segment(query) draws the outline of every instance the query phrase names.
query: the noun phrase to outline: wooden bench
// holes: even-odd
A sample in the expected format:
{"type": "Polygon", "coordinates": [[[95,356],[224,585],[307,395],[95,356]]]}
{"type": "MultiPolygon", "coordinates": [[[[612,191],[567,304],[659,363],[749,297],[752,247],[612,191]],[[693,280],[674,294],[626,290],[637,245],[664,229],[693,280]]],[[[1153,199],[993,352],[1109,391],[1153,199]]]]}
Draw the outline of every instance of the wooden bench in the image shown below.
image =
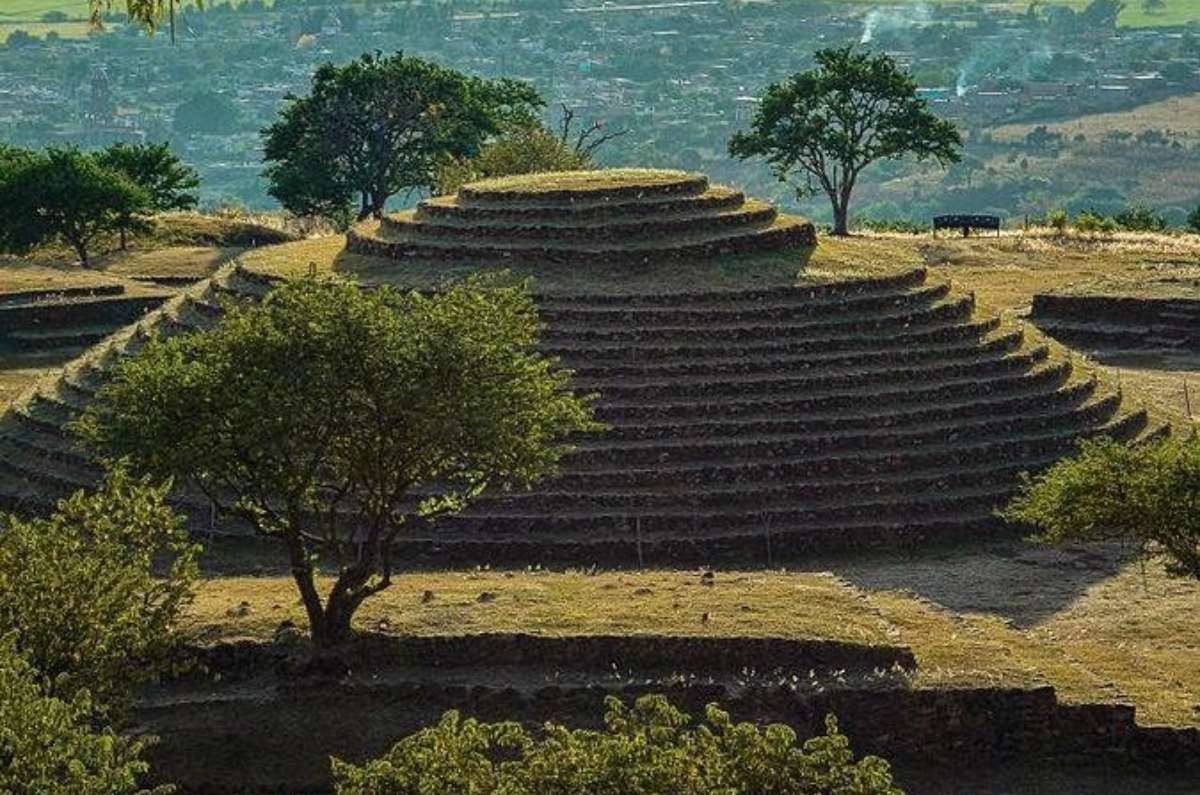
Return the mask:
{"type": "Polygon", "coordinates": [[[991,215],[982,215],[957,214],[953,215],[942,215],[933,217],[933,232],[935,236],[940,229],[960,229],[963,237],[967,237],[972,229],[994,230],[999,237],[1002,223],[1000,217],[991,215]]]}

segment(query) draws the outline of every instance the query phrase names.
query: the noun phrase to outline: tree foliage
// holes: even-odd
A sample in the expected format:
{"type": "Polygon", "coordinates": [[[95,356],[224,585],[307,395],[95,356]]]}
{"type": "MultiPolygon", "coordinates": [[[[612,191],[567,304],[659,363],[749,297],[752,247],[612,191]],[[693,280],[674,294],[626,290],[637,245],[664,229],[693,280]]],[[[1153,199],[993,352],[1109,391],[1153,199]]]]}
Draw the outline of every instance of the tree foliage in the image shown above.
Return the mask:
{"type": "Polygon", "coordinates": [[[555,723],[546,725],[543,739],[533,740],[518,723],[486,724],[448,712],[438,724],[401,740],[385,756],[360,767],[334,760],[333,771],[337,795],[412,795],[429,792],[486,793],[490,795],[582,795],[586,793],[620,793],[624,795],[742,795],[903,795],[893,783],[888,762],[869,756],[857,761],[832,716],[826,719],[826,735],[811,738],[798,747],[795,731],[778,723],[762,729],[748,723],[736,723],[715,705],[709,705],[701,725],[690,729],[690,717],[671,706],[663,696],[650,695],[639,698],[631,709],[612,696],[606,700],[605,730],[571,730],[555,723]]]}
{"type": "Polygon", "coordinates": [[[26,521],[9,516],[0,528],[0,635],[10,636],[19,652],[49,680],[51,693],[69,700],[85,690],[105,705],[121,706],[134,686],[154,679],[174,663],[176,645],[175,626],[190,597],[196,576],[196,548],[190,544],[178,518],[164,500],[166,487],[130,478],[121,467],[115,467],[100,489],[93,493],[80,492],[61,502],[51,517],[26,521]],[[168,558],[165,572],[156,572],[155,563],[168,558]]]}
{"type": "MultiPolygon", "coordinates": [[[[101,166],[124,175],[147,195],[147,210],[154,212],[192,209],[198,204],[198,198],[192,191],[200,185],[198,174],[179,160],[167,143],[153,144],[136,144],[116,143],[93,155],[101,166]]],[[[127,233],[149,229],[149,224],[142,216],[131,214],[119,219],[122,250],[126,247],[127,233]]]]}
{"type": "MultiPolygon", "coordinates": [[[[149,33],[154,33],[160,26],[164,20],[168,23],[171,40],[174,44],[175,36],[176,12],[189,1],[199,8],[204,8],[204,0],[125,0],[125,7],[130,20],[134,23],[143,26],[149,33]]],[[[115,0],[87,0],[92,24],[98,27],[102,22],[103,13],[113,10],[115,0]]]]}
{"type": "Polygon", "coordinates": [[[124,174],[104,166],[93,156],[72,148],[49,147],[42,153],[28,153],[20,158],[9,158],[6,165],[0,167],[0,206],[6,210],[0,216],[0,240],[9,252],[20,254],[55,239],[60,239],[74,250],[83,264],[88,266],[91,246],[98,236],[126,228],[131,219],[151,212],[151,197],[124,174]]]}
{"type": "Polygon", "coordinates": [[[388,199],[398,193],[435,186],[437,166],[448,159],[474,157],[484,142],[510,125],[531,120],[542,100],[533,88],[517,81],[474,78],[419,58],[376,53],[363,56],[343,66],[324,64],[314,74],[310,95],[290,98],[278,121],[262,132],[271,194],[289,211],[299,215],[318,215],[340,223],[352,215],[360,219],[381,215],[388,199]]]}
{"type": "Polygon", "coordinates": [[[170,786],[147,790],[138,786],[137,781],[149,768],[140,758],[145,743],[121,736],[110,729],[94,729],[98,717],[89,694],[83,691],[65,700],[43,692],[40,674],[15,650],[13,638],[0,638],[0,791],[8,795],[169,795],[170,786]]]}
{"type": "Polygon", "coordinates": [[[818,51],[815,55],[816,67],[769,86],[748,130],[735,134],[728,145],[731,154],[740,159],[764,157],[778,179],[793,186],[801,198],[823,191],[832,203],[835,234],[848,234],[848,211],[853,190],[862,171],[876,161],[914,156],[918,161],[933,160],[942,164],[958,162],[962,139],[953,122],[937,118],[917,95],[917,83],[887,55],[873,55],[845,47],[818,51]]]}
{"type": "Polygon", "coordinates": [[[152,144],[138,144],[116,143],[96,153],[95,157],[101,165],[123,174],[148,193],[150,208],[156,212],[193,209],[199,200],[192,191],[199,187],[200,182],[195,170],[185,165],[172,151],[168,143],[152,144]]]}
{"type": "Polygon", "coordinates": [[[203,90],[197,92],[176,107],[173,118],[174,129],[178,132],[186,134],[201,134],[228,135],[237,131],[241,123],[241,116],[237,105],[228,97],[213,91],[203,90]]]}
{"type": "Polygon", "coordinates": [[[151,341],[134,357],[120,364],[78,426],[87,440],[107,456],[127,456],[144,472],[181,477],[262,534],[282,540],[318,646],[347,640],[352,614],[365,599],[388,586],[393,570],[393,545],[403,531],[461,507],[486,488],[520,488],[554,471],[574,432],[592,428],[590,400],[576,397],[568,387],[569,373],[535,350],[539,321],[525,286],[474,279],[429,295],[381,289],[366,292],[340,281],[309,278],[283,284],[258,304],[231,307],[212,331],[151,341]],[[323,601],[314,582],[317,551],[333,552],[340,565],[339,577],[323,601]]]}
{"type": "Polygon", "coordinates": [[[1105,439],[1084,442],[1077,456],[1062,460],[1037,478],[1025,477],[1020,495],[1005,509],[1003,516],[1010,521],[1031,525],[1037,529],[1035,539],[1049,543],[1101,541],[1128,541],[1141,556],[1163,555],[1171,573],[1200,578],[1200,437],[1194,436],[1132,446],[1105,439]]]}

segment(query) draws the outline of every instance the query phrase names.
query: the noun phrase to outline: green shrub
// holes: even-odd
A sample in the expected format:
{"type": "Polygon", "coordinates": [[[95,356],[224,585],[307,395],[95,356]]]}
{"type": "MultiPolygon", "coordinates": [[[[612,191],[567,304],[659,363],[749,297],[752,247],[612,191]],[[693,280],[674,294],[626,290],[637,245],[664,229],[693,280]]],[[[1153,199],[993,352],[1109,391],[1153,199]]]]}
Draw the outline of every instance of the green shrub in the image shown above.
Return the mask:
{"type": "Polygon", "coordinates": [[[1131,542],[1135,551],[1143,557],[1163,555],[1170,573],[1200,579],[1200,512],[1194,508],[1200,501],[1200,437],[1172,438],[1150,444],[1128,445],[1105,439],[1083,442],[1078,455],[1061,461],[1036,478],[1024,477],[1021,494],[1003,511],[1004,519],[1036,527],[1035,540],[1048,543],[1114,541],[1131,542]]]}
{"type": "Polygon", "coordinates": [[[1085,233],[1097,233],[1110,234],[1116,231],[1117,225],[1112,219],[1091,211],[1085,211],[1078,214],[1072,223],[1077,231],[1085,233]]]}
{"type": "Polygon", "coordinates": [[[25,521],[9,516],[0,529],[0,634],[10,635],[18,650],[50,683],[50,694],[67,699],[86,689],[101,704],[119,706],[136,684],[155,679],[175,660],[175,625],[197,575],[197,547],[190,544],[178,518],[164,500],[167,488],[132,479],[118,466],[96,493],[80,492],[61,502],[51,518],[25,521]],[[156,576],[155,562],[166,564],[164,576],[156,576]]]}
{"type": "Polygon", "coordinates": [[[1188,227],[1192,232],[1200,233],[1200,206],[1196,206],[1198,207],[1188,215],[1187,222],[1188,227]]]}
{"type": "Polygon", "coordinates": [[[93,723],[98,716],[86,691],[78,693],[67,701],[47,695],[39,684],[37,673],[16,651],[13,637],[0,639],[0,791],[6,795],[165,795],[173,790],[168,786],[145,791],[136,783],[149,767],[139,758],[145,743],[117,735],[110,729],[94,730],[93,723]]]}
{"type": "Polygon", "coordinates": [[[672,707],[663,696],[641,696],[631,709],[612,696],[606,700],[605,730],[575,730],[549,723],[537,741],[516,723],[486,724],[448,712],[438,724],[399,741],[385,756],[360,767],[334,760],[333,769],[337,795],[423,795],[427,793],[459,793],[474,795],[744,795],[904,795],[893,783],[888,762],[869,756],[857,761],[831,715],[826,720],[826,733],[797,746],[795,731],[778,723],[761,729],[749,723],[735,723],[715,705],[708,706],[704,723],[690,729],[690,717],[672,707]]]}
{"type": "Polygon", "coordinates": [[[1161,232],[1166,230],[1168,226],[1166,219],[1158,212],[1148,207],[1141,205],[1134,205],[1116,214],[1113,219],[1118,226],[1124,230],[1133,231],[1161,232]]]}
{"type": "Polygon", "coordinates": [[[1046,224],[1055,230],[1057,234],[1061,235],[1065,233],[1069,220],[1067,212],[1062,209],[1053,209],[1048,212],[1045,219],[1046,224]]]}
{"type": "Polygon", "coordinates": [[[486,144],[473,158],[446,158],[434,173],[436,192],[443,195],[456,193],[464,184],[483,179],[543,172],[574,171],[590,168],[592,164],[590,155],[584,151],[578,151],[558,136],[540,126],[528,126],[517,128],[486,144]]]}

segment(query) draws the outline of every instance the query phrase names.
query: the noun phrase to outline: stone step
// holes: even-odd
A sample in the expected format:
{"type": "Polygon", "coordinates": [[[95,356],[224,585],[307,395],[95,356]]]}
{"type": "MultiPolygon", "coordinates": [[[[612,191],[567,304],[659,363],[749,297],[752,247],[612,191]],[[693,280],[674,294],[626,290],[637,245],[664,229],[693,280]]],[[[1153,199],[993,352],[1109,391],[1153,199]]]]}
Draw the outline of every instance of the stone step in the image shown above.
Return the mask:
{"type": "Polygon", "coordinates": [[[880,293],[867,293],[860,296],[837,296],[823,300],[766,299],[753,302],[738,301],[722,306],[683,307],[666,305],[647,307],[572,307],[539,305],[539,318],[554,329],[595,328],[622,326],[649,329],[693,324],[706,326],[715,324],[784,322],[855,315],[875,311],[895,312],[903,308],[918,308],[944,298],[950,293],[950,285],[944,282],[919,286],[907,291],[892,291],[880,293]]]}
{"type": "Polygon", "coordinates": [[[833,432],[803,430],[791,434],[757,435],[746,434],[733,437],[700,437],[684,435],[641,441],[614,439],[603,433],[581,439],[577,450],[568,456],[567,463],[584,460],[590,465],[652,466],[669,462],[693,459],[712,460],[742,460],[824,453],[829,451],[918,449],[968,437],[980,441],[1035,430],[1083,429],[1108,420],[1118,410],[1120,397],[1110,393],[1080,406],[1067,406],[1040,414],[982,418],[920,425],[842,430],[833,432]]]}
{"type": "Polygon", "coordinates": [[[897,328],[865,334],[853,327],[829,332],[818,338],[802,336],[741,343],[734,348],[718,337],[665,343],[650,339],[631,343],[584,341],[565,339],[542,343],[539,350],[568,361],[601,363],[634,361],[648,363],[728,357],[733,350],[750,357],[795,356],[819,353],[840,354],[859,352],[871,355],[932,345],[950,344],[983,336],[1000,328],[1002,323],[998,317],[966,321],[955,312],[951,317],[925,318],[919,323],[902,321],[897,328]]]}
{"type": "Polygon", "coordinates": [[[830,452],[822,455],[804,454],[742,460],[697,460],[661,462],[653,466],[564,466],[552,488],[573,491],[621,488],[674,489],[773,479],[784,481],[828,477],[854,477],[891,472],[973,465],[984,456],[999,463],[1041,458],[1072,449],[1080,435],[1110,435],[1123,440],[1132,438],[1145,428],[1148,420],[1144,410],[1137,410],[1091,428],[1084,434],[1044,429],[984,440],[964,439],[910,449],[830,452]]]}
{"type": "Polygon", "coordinates": [[[627,265],[642,265],[649,262],[668,262],[756,253],[816,245],[815,231],[811,223],[803,219],[781,216],[772,225],[746,232],[727,230],[620,245],[593,245],[554,243],[497,245],[462,241],[439,243],[430,241],[392,240],[367,227],[351,228],[347,234],[347,250],[357,254],[400,260],[412,259],[434,261],[501,264],[515,262],[555,263],[577,267],[627,265]]]}
{"type": "Polygon", "coordinates": [[[418,210],[408,210],[384,216],[380,225],[380,234],[390,239],[419,241],[467,240],[501,244],[518,244],[535,241],[550,242],[558,241],[586,244],[606,244],[678,236],[688,236],[700,231],[747,229],[771,224],[779,214],[774,207],[762,202],[748,201],[739,206],[723,209],[700,208],[692,211],[638,216],[616,216],[602,221],[555,218],[534,218],[518,221],[492,222],[486,219],[463,222],[449,217],[424,215],[418,210]]]}
{"type": "Polygon", "coordinates": [[[777,342],[797,336],[810,343],[829,338],[881,335],[887,332],[902,331],[915,325],[945,321],[967,321],[974,308],[974,298],[968,295],[958,295],[914,307],[903,307],[893,312],[862,313],[836,318],[780,323],[726,323],[691,326],[685,325],[642,328],[618,324],[565,328],[550,326],[542,333],[542,344],[551,349],[567,345],[578,348],[584,343],[598,347],[615,343],[632,344],[675,345],[694,344],[706,340],[722,340],[726,346],[757,342],[777,342]]]}
{"type": "Polygon", "coordinates": [[[725,375],[806,371],[818,368],[828,371],[849,370],[860,368],[866,370],[889,364],[898,367],[907,367],[931,360],[947,362],[999,356],[1019,350],[1024,345],[1024,334],[1020,328],[1009,328],[977,338],[969,338],[928,345],[856,352],[820,351],[810,353],[765,355],[743,353],[739,350],[713,351],[711,356],[681,357],[664,361],[641,361],[634,357],[624,362],[592,362],[583,357],[561,358],[564,365],[572,370],[576,379],[644,379],[648,377],[668,378],[694,376],[720,377],[725,375]]]}
{"type": "Polygon", "coordinates": [[[1030,371],[1003,375],[981,380],[971,377],[942,379],[898,389],[882,390],[834,389],[824,393],[777,397],[763,396],[736,397],[713,400],[698,397],[693,399],[655,402],[605,400],[597,405],[597,417],[602,421],[640,419],[645,420],[730,418],[767,411],[800,414],[841,410],[856,414],[865,405],[892,405],[897,406],[932,405],[942,401],[965,401],[970,399],[994,397],[1038,389],[1044,392],[1052,391],[1066,380],[1070,373],[1070,364],[1064,361],[1042,363],[1030,371]]]}
{"type": "Polygon", "coordinates": [[[701,395],[707,397],[815,393],[844,388],[868,392],[888,386],[918,382],[926,383],[950,377],[972,376],[981,380],[999,374],[1025,371],[1048,358],[1049,348],[1045,345],[1035,345],[1014,353],[986,354],[963,360],[929,360],[905,367],[873,366],[869,367],[788,369],[767,373],[737,373],[726,376],[698,375],[663,377],[652,374],[643,378],[623,378],[575,379],[572,385],[579,391],[598,394],[601,402],[617,404],[634,401],[652,403],[701,395]]]}
{"type": "Polygon", "coordinates": [[[557,202],[530,202],[489,206],[481,204],[461,205],[456,196],[436,197],[424,200],[417,205],[417,216],[422,219],[454,220],[463,223],[487,222],[496,223],[515,223],[556,220],[574,223],[593,222],[646,215],[654,216],[683,212],[717,211],[739,207],[746,201],[745,193],[728,187],[710,185],[705,192],[683,196],[651,196],[629,197],[619,201],[561,203],[557,202]]]}

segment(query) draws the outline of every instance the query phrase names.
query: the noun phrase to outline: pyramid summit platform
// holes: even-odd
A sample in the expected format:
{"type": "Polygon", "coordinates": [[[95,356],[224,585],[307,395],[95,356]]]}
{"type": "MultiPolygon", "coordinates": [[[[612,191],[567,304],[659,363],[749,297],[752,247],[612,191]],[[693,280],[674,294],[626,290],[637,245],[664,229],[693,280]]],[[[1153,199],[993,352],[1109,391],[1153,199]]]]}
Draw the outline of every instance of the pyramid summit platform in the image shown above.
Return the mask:
{"type": "Polygon", "coordinates": [[[390,258],[461,262],[528,261],[569,265],[638,263],[651,261],[701,259],[729,255],[770,252],[815,245],[815,229],[809,220],[781,214],[769,204],[747,199],[741,191],[711,184],[705,175],[671,170],[617,169],[611,170],[538,174],[482,181],[466,185],[454,196],[426,199],[415,208],[355,227],[349,232],[347,248],[356,253],[390,258]]]}

